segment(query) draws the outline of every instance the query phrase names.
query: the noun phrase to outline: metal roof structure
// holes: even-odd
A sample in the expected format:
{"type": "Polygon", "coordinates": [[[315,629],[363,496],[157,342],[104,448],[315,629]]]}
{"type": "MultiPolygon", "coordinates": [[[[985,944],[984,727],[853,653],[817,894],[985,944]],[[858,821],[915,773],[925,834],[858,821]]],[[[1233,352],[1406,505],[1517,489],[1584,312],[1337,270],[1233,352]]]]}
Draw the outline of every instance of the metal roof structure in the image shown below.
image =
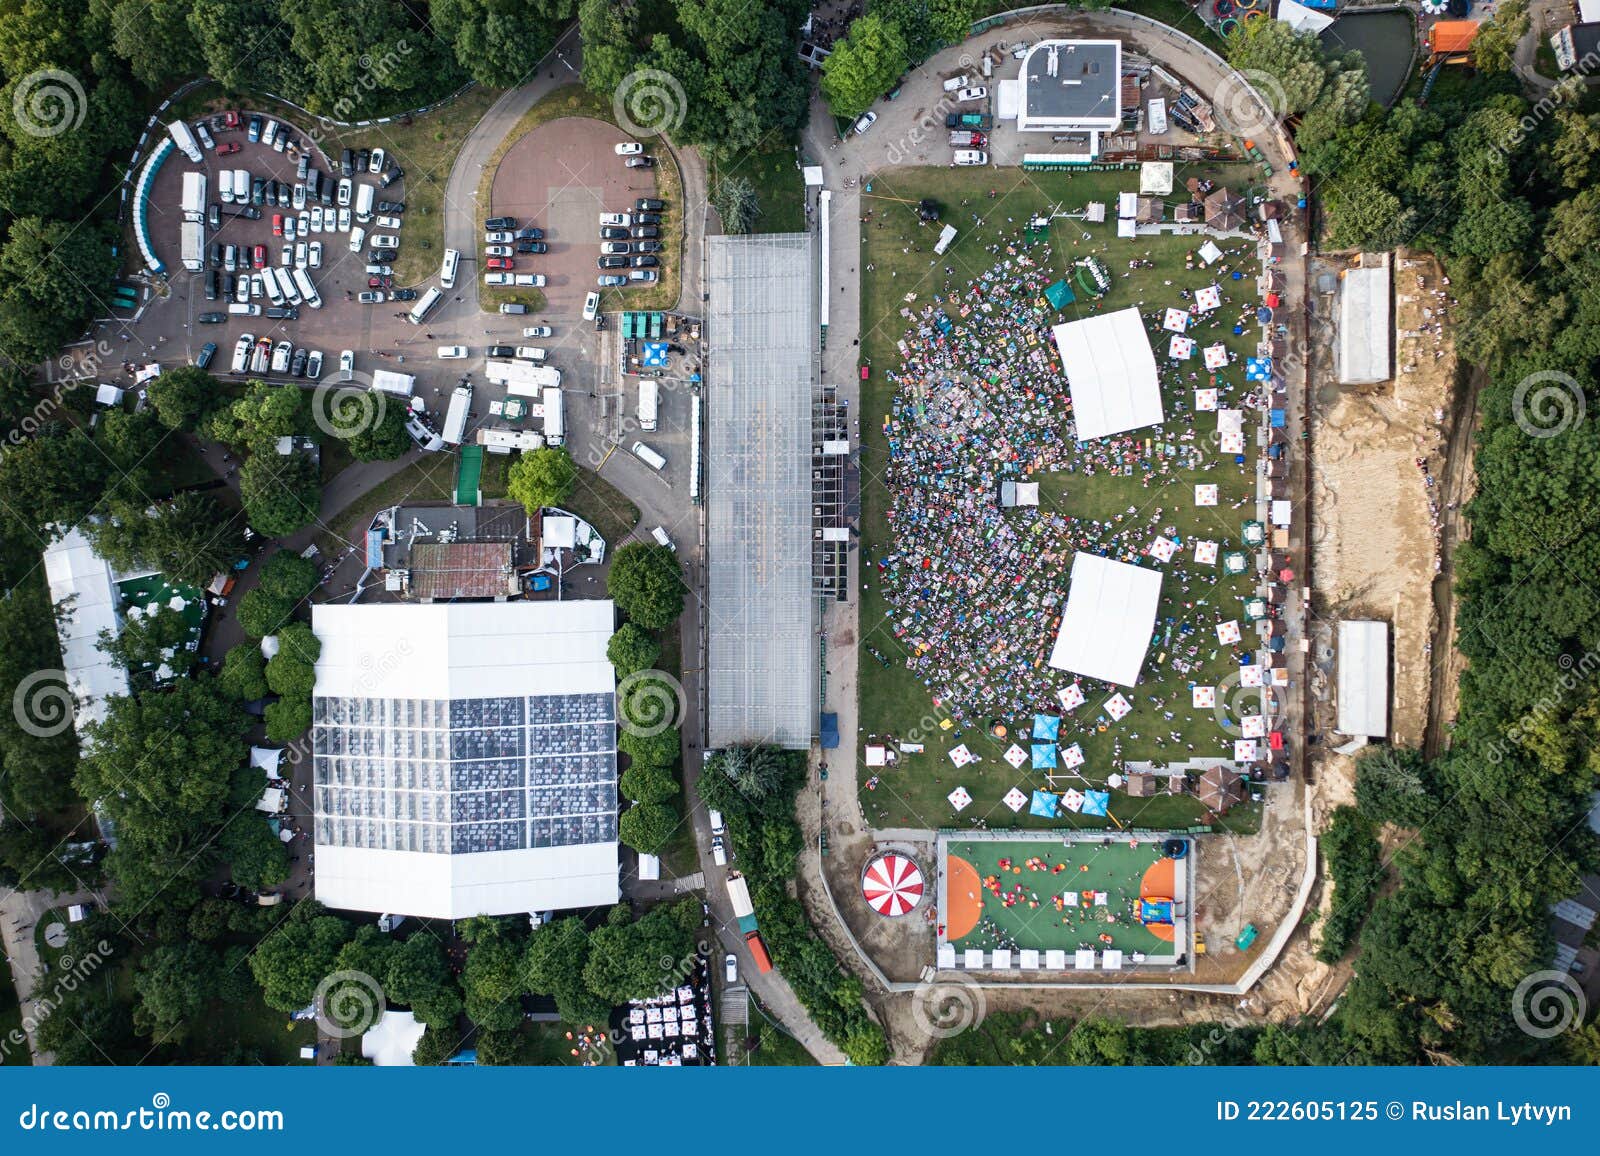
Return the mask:
{"type": "Polygon", "coordinates": [[[708,516],[708,734],[711,747],[758,741],[794,748],[808,746],[816,723],[816,599],[812,587],[812,420],[819,369],[818,274],[813,239],[808,233],[710,237],[707,241],[708,516]]]}
{"type": "Polygon", "coordinates": [[[321,642],[313,716],[317,898],[333,908],[437,918],[577,908],[614,903],[618,897],[615,676],[605,652],[615,623],[613,603],[602,601],[317,605],[312,625],[321,642]]]}

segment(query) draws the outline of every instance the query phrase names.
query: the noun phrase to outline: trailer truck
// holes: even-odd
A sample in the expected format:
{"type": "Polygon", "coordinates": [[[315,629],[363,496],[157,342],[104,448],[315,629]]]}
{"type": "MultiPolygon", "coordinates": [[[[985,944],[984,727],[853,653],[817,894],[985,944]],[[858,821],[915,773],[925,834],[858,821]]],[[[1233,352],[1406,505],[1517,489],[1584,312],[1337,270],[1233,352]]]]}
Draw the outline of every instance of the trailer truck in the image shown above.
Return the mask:
{"type": "Polygon", "coordinates": [[[654,380],[642,380],[639,387],[639,398],[638,415],[641,432],[652,432],[657,429],[659,394],[659,383],[654,380]]]}
{"type": "Polygon", "coordinates": [[[469,384],[464,382],[453,391],[444,421],[441,435],[445,443],[452,446],[462,444],[471,406],[473,391],[469,384]]]}
{"type": "Polygon", "coordinates": [[[198,143],[189,125],[181,120],[176,120],[168,125],[169,134],[177,146],[192,163],[198,164],[202,162],[202,153],[198,143]]]}
{"type": "Polygon", "coordinates": [[[545,386],[542,395],[544,414],[544,433],[547,446],[560,447],[564,441],[564,416],[563,397],[560,386],[545,386]]]}
{"type": "Polygon", "coordinates": [[[207,176],[202,172],[185,172],[183,176],[182,191],[182,212],[185,221],[201,221],[205,219],[207,204],[207,176]]]}
{"type": "Polygon", "coordinates": [[[205,227],[202,221],[184,221],[181,225],[181,263],[187,271],[202,271],[205,263],[205,227]]]}
{"type": "Polygon", "coordinates": [[[747,884],[741,874],[735,871],[727,875],[727,890],[739,928],[758,971],[764,974],[772,969],[771,962],[758,930],[755,916],[747,884]]]}

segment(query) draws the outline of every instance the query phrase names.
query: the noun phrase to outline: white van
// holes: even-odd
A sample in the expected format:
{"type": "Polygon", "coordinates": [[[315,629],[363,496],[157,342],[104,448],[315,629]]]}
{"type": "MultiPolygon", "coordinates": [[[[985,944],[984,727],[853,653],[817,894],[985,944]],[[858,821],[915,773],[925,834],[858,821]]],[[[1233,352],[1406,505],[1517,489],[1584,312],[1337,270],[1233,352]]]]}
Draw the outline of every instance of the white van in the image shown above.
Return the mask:
{"type": "Polygon", "coordinates": [[[988,155],[985,151],[969,149],[955,151],[952,162],[953,166],[983,166],[988,164],[988,155]]]}
{"type": "Polygon", "coordinates": [[[292,273],[294,283],[305,300],[313,309],[321,309],[322,302],[308,273],[303,269],[294,269],[292,273]]]}
{"type": "Polygon", "coordinates": [[[279,286],[278,275],[281,270],[270,266],[264,270],[263,283],[268,297],[274,306],[283,307],[285,296],[279,286]]]}
{"type": "Polygon", "coordinates": [[[229,315],[252,316],[258,316],[262,313],[260,304],[235,302],[229,304],[228,311],[229,315]]]}
{"type": "Polygon", "coordinates": [[[659,471],[663,469],[667,463],[664,457],[641,441],[636,441],[631,448],[633,454],[653,469],[659,471]]]}
{"type": "Polygon", "coordinates": [[[375,189],[371,184],[362,183],[356,188],[355,199],[355,219],[365,224],[372,217],[375,197],[375,189]]]}
{"type": "Polygon", "coordinates": [[[541,288],[546,285],[546,277],[542,274],[515,274],[515,285],[523,287],[536,287],[541,288]]]}
{"type": "Polygon", "coordinates": [[[219,173],[219,196],[221,203],[230,204],[234,202],[234,183],[232,170],[224,169],[219,173]]]}
{"type": "Polygon", "coordinates": [[[261,133],[260,140],[262,144],[269,147],[273,146],[279,127],[275,120],[268,119],[261,133]]]}
{"type": "Polygon", "coordinates": [[[440,278],[442,288],[449,289],[454,287],[461,252],[453,249],[445,249],[440,278]]]}
{"type": "Polygon", "coordinates": [[[725,826],[723,816],[719,810],[709,808],[708,813],[711,833],[719,836],[725,834],[725,826]]]}
{"type": "Polygon", "coordinates": [[[676,552],[676,547],[663,526],[657,526],[651,530],[651,535],[658,544],[672,551],[676,552]]]}
{"type": "Polygon", "coordinates": [[[289,304],[295,306],[301,305],[305,300],[296,281],[290,273],[286,272],[284,279],[280,287],[289,304]]]}
{"type": "Polygon", "coordinates": [[[364,246],[365,238],[366,234],[364,228],[357,226],[350,231],[349,250],[353,253],[359,253],[364,246]]]}

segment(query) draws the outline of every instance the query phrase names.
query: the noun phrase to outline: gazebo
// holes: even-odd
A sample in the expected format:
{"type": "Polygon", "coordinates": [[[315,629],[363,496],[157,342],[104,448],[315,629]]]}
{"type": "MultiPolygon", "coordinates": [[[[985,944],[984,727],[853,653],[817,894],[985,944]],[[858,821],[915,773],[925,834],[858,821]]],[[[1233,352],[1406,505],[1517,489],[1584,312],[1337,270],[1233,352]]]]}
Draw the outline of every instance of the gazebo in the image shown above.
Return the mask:
{"type": "Polygon", "coordinates": [[[1209,768],[1201,774],[1196,792],[1197,800],[1209,810],[1219,815],[1224,814],[1234,806],[1244,801],[1247,796],[1244,778],[1238,770],[1230,766],[1219,764],[1209,768]]]}
{"type": "Polygon", "coordinates": [[[861,886],[863,898],[874,911],[885,917],[896,918],[907,914],[918,906],[926,889],[924,874],[914,860],[900,852],[892,851],[879,854],[870,859],[863,870],[861,886]]]}

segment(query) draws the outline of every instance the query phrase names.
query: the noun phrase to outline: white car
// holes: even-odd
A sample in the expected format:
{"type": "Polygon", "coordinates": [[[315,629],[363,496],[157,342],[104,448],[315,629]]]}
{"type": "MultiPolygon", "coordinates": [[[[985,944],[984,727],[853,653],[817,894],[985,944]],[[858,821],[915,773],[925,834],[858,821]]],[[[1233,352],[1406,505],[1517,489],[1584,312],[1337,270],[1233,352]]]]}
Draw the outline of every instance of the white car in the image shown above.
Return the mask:
{"type": "Polygon", "coordinates": [[[237,340],[233,355],[231,372],[236,374],[245,372],[249,363],[250,354],[255,340],[253,334],[243,333],[237,340]]]}
{"type": "Polygon", "coordinates": [[[659,278],[658,271],[653,269],[635,269],[629,271],[628,278],[630,282],[645,284],[653,284],[658,282],[659,278]]]}
{"type": "Polygon", "coordinates": [[[964,74],[945,80],[942,85],[943,91],[947,93],[956,91],[971,85],[971,76],[964,74]]]}
{"type": "Polygon", "coordinates": [[[312,231],[309,212],[302,212],[297,215],[297,236],[300,238],[307,238],[312,231]]]}
{"type": "Polygon", "coordinates": [[[324,219],[323,210],[320,205],[315,205],[311,207],[309,214],[311,230],[316,232],[320,232],[324,231],[324,219]]]}
{"type": "Polygon", "coordinates": [[[292,208],[297,212],[303,211],[306,207],[306,190],[303,183],[297,183],[292,187],[291,200],[292,208]]]}
{"type": "Polygon", "coordinates": [[[353,253],[359,253],[363,247],[365,239],[365,231],[362,227],[358,226],[351,231],[349,241],[349,250],[353,253]]]}
{"type": "Polygon", "coordinates": [[[515,352],[516,358],[526,360],[542,362],[547,358],[547,350],[541,347],[531,346],[517,346],[515,352]]]}
{"type": "Polygon", "coordinates": [[[957,166],[980,166],[987,165],[989,157],[986,151],[967,149],[965,150],[956,150],[953,156],[952,165],[957,166]]]}
{"type": "Polygon", "coordinates": [[[553,329],[549,326],[543,325],[524,327],[521,334],[525,338],[548,338],[553,336],[553,329]]]}
{"type": "Polygon", "coordinates": [[[285,217],[283,224],[283,236],[286,241],[293,241],[297,235],[297,220],[292,214],[285,217]]]}
{"type": "Polygon", "coordinates": [[[725,981],[729,983],[735,983],[737,980],[737,959],[735,955],[731,953],[726,953],[724,962],[725,976],[725,981]]]}
{"type": "Polygon", "coordinates": [[[308,267],[314,269],[320,268],[322,263],[323,246],[320,241],[310,243],[308,250],[308,267]]]}
{"type": "Polygon", "coordinates": [[[342,208],[337,211],[338,232],[349,232],[352,226],[352,218],[350,209],[346,208],[342,208]]]}
{"type": "Polygon", "coordinates": [[[459,345],[439,346],[437,352],[437,358],[445,360],[458,360],[468,358],[469,353],[468,347],[459,345]]]}
{"type": "Polygon", "coordinates": [[[402,226],[402,222],[400,218],[392,216],[377,216],[375,220],[375,224],[378,228],[396,231],[400,230],[402,226]]]}
{"type": "Polygon", "coordinates": [[[271,349],[269,340],[264,337],[256,343],[250,359],[250,372],[256,374],[265,374],[269,369],[271,358],[271,349]]]}
{"type": "Polygon", "coordinates": [[[546,277],[542,274],[515,274],[515,285],[525,287],[534,287],[543,288],[546,284],[546,277]]]}
{"type": "Polygon", "coordinates": [[[274,348],[271,363],[271,371],[275,373],[287,373],[293,350],[292,344],[286,340],[281,340],[274,348]]]}
{"type": "Polygon", "coordinates": [[[336,203],[338,207],[343,208],[350,206],[352,195],[352,181],[348,178],[342,178],[338,183],[336,195],[336,203]]]}
{"type": "Polygon", "coordinates": [[[631,248],[629,242],[605,242],[600,245],[600,250],[603,255],[613,256],[618,255],[625,256],[630,254],[631,248]]]}
{"type": "Polygon", "coordinates": [[[300,241],[295,245],[293,263],[296,268],[306,268],[308,265],[308,246],[306,242],[300,241]]]}
{"type": "Polygon", "coordinates": [[[380,174],[384,171],[386,156],[385,150],[380,147],[372,150],[369,157],[368,172],[375,174],[380,174]]]}
{"type": "Polygon", "coordinates": [[[313,350],[308,353],[306,368],[306,376],[311,379],[321,378],[323,363],[323,355],[321,351],[313,350]]]}
{"type": "Polygon", "coordinates": [[[583,321],[594,321],[599,311],[600,295],[596,292],[590,291],[586,295],[582,311],[583,321]]]}
{"type": "Polygon", "coordinates": [[[285,244],[281,247],[280,256],[280,266],[289,267],[294,264],[294,246],[289,244],[285,244]]]}
{"type": "Polygon", "coordinates": [[[248,274],[240,273],[237,278],[235,292],[235,301],[239,303],[247,303],[250,299],[251,279],[248,274]]]}
{"type": "Polygon", "coordinates": [[[515,238],[511,231],[492,231],[486,232],[484,236],[486,245],[495,244],[511,244],[515,238]]]}
{"type": "Polygon", "coordinates": [[[509,286],[515,284],[514,274],[502,272],[491,272],[484,275],[484,282],[486,286],[509,286]]]}
{"type": "Polygon", "coordinates": [[[343,350],[340,354],[339,365],[340,379],[345,382],[354,378],[355,354],[353,350],[343,350]]]}
{"type": "Polygon", "coordinates": [[[616,144],[614,148],[615,154],[619,156],[627,156],[640,154],[644,151],[642,143],[630,141],[616,144]]]}
{"type": "Polygon", "coordinates": [[[385,294],[381,291],[368,290],[361,292],[358,296],[359,303],[366,304],[381,304],[385,299],[385,294]]]}
{"type": "Polygon", "coordinates": [[[628,227],[632,225],[632,216],[628,213],[601,213],[599,217],[599,224],[603,227],[609,226],[628,227]]]}
{"type": "Polygon", "coordinates": [[[515,257],[514,249],[509,245],[502,245],[499,244],[487,246],[485,252],[488,257],[515,257]]]}
{"type": "Polygon", "coordinates": [[[397,249],[400,243],[399,237],[391,234],[376,234],[371,239],[371,247],[378,249],[397,249]]]}
{"type": "Polygon", "coordinates": [[[989,94],[986,86],[975,86],[962,89],[957,93],[956,98],[958,102],[971,102],[985,100],[989,94]]]}
{"type": "Polygon", "coordinates": [[[853,132],[857,135],[863,135],[873,126],[878,118],[878,114],[874,112],[870,111],[861,116],[855,123],[853,132]]]}

